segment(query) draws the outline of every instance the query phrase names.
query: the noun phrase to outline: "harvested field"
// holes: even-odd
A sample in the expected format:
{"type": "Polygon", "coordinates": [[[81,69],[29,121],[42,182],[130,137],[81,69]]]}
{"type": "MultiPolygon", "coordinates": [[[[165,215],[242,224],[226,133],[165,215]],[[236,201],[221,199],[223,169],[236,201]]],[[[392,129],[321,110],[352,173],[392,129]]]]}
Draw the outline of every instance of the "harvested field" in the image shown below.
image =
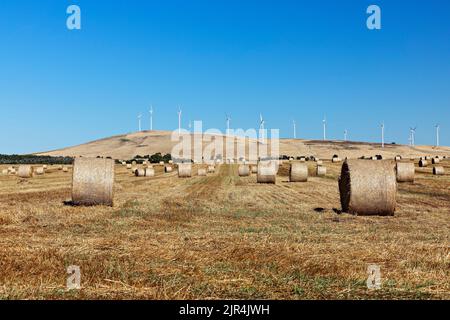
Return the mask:
{"type": "Polygon", "coordinates": [[[179,179],[176,171],[164,174],[164,166],[155,166],[155,177],[136,178],[125,166],[116,165],[114,206],[76,207],[67,204],[71,199],[71,174],[50,167],[43,175],[25,179],[10,175],[0,178],[0,299],[293,299],[450,299],[450,160],[439,163],[445,168],[445,176],[433,176],[431,167],[416,169],[415,184],[398,184],[397,209],[393,217],[362,217],[341,213],[337,178],[342,164],[324,161],[328,173],[323,177],[314,176],[315,164],[307,161],[310,176],[307,183],[289,183],[288,162],[280,167],[276,184],[256,184],[256,175],[238,177],[238,165],[220,165],[208,176],[179,179]],[[381,290],[367,290],[367,266],[373,263],[381,265],[382,285],[381,290]],[[77,264],[81,269],[81,290],[66,291],[66,267],[77,264]]]}

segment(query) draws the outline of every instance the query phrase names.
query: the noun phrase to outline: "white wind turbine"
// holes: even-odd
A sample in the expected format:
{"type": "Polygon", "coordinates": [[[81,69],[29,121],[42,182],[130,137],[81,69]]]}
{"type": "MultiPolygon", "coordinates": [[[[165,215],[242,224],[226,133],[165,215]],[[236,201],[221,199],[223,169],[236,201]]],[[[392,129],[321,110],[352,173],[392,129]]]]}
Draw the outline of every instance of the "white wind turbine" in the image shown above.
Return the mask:
{"type": "Polygon", "coordinates": [[[324,117],[323,122],[323,140],[326,140],[326,117],[324,117]]]}
{"type": "Polygon", "coordinates": [[[265,122],[262,116],[262,114],[260,114],[260,130],[264,130],[264,126],[265,122]]]}
{"type": "Polygon", "coordinates": [[[138,126],[139,132],[142,131],[141,128],[141,120],[142,116],[140,113],[137,118],[138,118],[138,126]]]}
{"type": "Polygon", "coordinates": [[[412,128],[411,126],[410,128],[410,146],[414,146],[415,144],[415,135],[416,127],[412,128]]]}
{"type": "Polygon", "coordinates": [[[179,109],[177,113],[178,115],[178,131],[180,135],[181,133],[181,121],[182,111],[180,107],[179,108],[179,109]]]}
{"type": "Polygon", "coordinates": [[[153,108],[152,105],[149,111],[150,115],[150,129],[152,132],[153,128],[153,108]]]}
{"type": "Polygon", "coordinates": [[[382,143],[382,147],[383,149],[385,144],[384,141],[384,132],[385,126],[384,122],[382,122],[381,127],[381,135],[382,143]]]}
{"type": "Polygon", "coordinates": [[[294,139],[297,139],[296,130],[296,122],[297,121],[293,120],[293,129],[294,139]]]}
{"type": "Polygon", "coordinates": [[[226,116],[226,127],[227,129],[226,134],[228,135],[230,131],[230,124],[231,118],[227,113],[226,116]]]}
{"type": "Polygon", "coordinates": [[[344,141],[347,141],[347,138],[348,132],[346,128],[344,131],[344,141]]]}
{"type": "Polygon", "coordinates": [[[438,124],[437,123],[435,127],[436,129],[436,145],[438,148],[440,144],[439,137],[440,125],[438,124]]]}

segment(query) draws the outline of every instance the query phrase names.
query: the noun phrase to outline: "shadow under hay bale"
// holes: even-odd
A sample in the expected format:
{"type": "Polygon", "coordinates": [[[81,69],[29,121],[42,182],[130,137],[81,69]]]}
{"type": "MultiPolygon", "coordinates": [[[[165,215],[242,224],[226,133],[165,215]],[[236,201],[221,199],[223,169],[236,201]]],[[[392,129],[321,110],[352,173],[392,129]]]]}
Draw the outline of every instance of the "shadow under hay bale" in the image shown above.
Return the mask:
{"type": "Polygon", "coordinates": [[[112,159],[90,158],[77,158],[74,160],[72,186],[72,203],[75,205],[83,205],[87,206],[94,205],[106,205],[113,206],[114,170],[114,162],[112,159]]]}
{"type": "Polygon", "coordinates": [[[342,211],[358,215],[373,215],[390,216],[394,215],[396,204],[397,183],[394,163],[390,161],[374,161],[348,160],[343,163],[339,180],[339,186],[342,211]]]}

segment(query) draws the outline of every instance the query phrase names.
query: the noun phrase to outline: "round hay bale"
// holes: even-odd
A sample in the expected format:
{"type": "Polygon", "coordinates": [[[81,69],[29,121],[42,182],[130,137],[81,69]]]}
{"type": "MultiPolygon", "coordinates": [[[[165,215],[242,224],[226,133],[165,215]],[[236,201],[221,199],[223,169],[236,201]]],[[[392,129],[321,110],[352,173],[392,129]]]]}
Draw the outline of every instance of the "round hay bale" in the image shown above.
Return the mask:
{"type": "Polygon", "coordinates": [[[342,159],[337,157],[333,157],[332,160],[333,163],[338,163],[342,162],[342,159]]]}
{"type": "Polygon", "coordinates": [[[42,175],[46,172],[45,171],[44,167],[38,167],[34,169],[34,173],[37,175],[42,175]]]}
{"type": "Polygon", "coordinates": [[[169,164],[173,164],[173,160],[169,160],[168,162],[169,164]]]}
{"type": "Polygon", "coordinates": [[[57,168],[59,170],[63,170],[63,166],[62,165],[58,165],[57,168]]]}
{"type": "Polygon", "coordinates": [[[318,165],[316,170],[316,174],[318,177],[325,176],[327,171],[327,168],[325,166],[319,165],[318,165]]]}
{"type": "Polygon", "coordinates": [[[86,158],[76,158],[74,161],[72,178],[72,202],[76,205],[106,205],[113,206],[114,171],[114,162],[112,159],[92,158],[86,158]]]}
{"type": "Polygon", "coordinates": [[[290,182],[307,182],[308,178],[308,168],[306,164],[304,163],[291,163],[289,174],[290,182]]]}
{"type": "Polygon", "coordinates": [[[190,163],[182,163],[178,164],[178,177],[181,178],[187,178],[192,176],[192,164],[190,163]]]}
{"type": "Polygon", "coordinates": [[[339,180],[339,186],[341,203],[343,211],[353,214],[362,215],[394,215],[396,204],[397,183],[396,174],[393,162],[389,161],[381,161],[371,162],[356,160],[348,160],[343,163],[339,180]]]}
{"type": "Polygon", "coordinates": [[[251,168],[251,173],[253,174],[257,174],[258,170],[258,166],[256,165],[252,165],[251,168]]]}
{"type": "Polygon", "coordinates": [[[265,162],[260,161],[258,164],[257,171],[257,183],[269,183],[274,184],[276,183],[277,167],[275,163],[271,161],[265,162]]]}
{"type": "Polygon", "coordinates": [[[68,172],[69,170],[70,169],[66,166],[64,166],[62,170],[64,172],[68,172]]]}
{"type": "Polygon", "coordinates": [[[139,168],[134,171],[135,176],[140,177],[145,177],[146,175],[146,169],[142,168],[139,168]]]}
{"type": "Polygon", "coordinates": [[[397,182],[414,182],[415,172],[415,168],[414,163],[408,162],[397,162],[396,165],[396,172],[397,182]]]}
{"type": "Polygon", "coordinates": [[[299,161],[302,162],[306,162],[306,158],[302,157],[301,157],[299,161]]]}
{"type": "Polygon", "coordinates": [[[144,169],[145,173],[146,178],[147,177],[151,177],[155,176],[155,171],[153,167],[148,167],[144,169]]]}
{"type": "Polygon", "coordinates": [[[213,165],[209,165],[207,170],[209,174],[210,173],[214,173],[215,171],[215,167],[213,165]]]}
{"type": "Polygon", "coordinates": [[[238,175],[241,177],[249,176],[250,174],[250,169],[249,165],[247,165],[241,164],[243,165],[239,165],[238,170],[238,175]]]}
{"type": "Polygon", "coordinates": [[[44,170],[48,168],[48,166],[47,165],[43,165],[44,170]]]}
{"type": "Polygon", "coordinates": [[[11,175],[15,175],[16,173],[16,168],[15,170],[14,168],[9,171],[9,172],[11,175]]]}
{"type": "Polygon", "coordinates": [[[134,166],[138,163],[136,161],[132,161],[131,165],[132,164],[134,166]]]}
{"type": "Polygon", "coordinates": [[[159,164],[160,165],[164,165],[165,164],[164,161],[160,161],[159,164]]]}
{"type": "Polygon", "coordinates": [[[440,163],[440,159],[438,158],[432,158],[432,164],[439,164],[440,163]]]}
{"type": "Polygon", "coordinates": [[[375,156],[373,156],[372,155],[371,160],[377,160],[379,159],[375,156]]]}
{"type": "Polygon", "coordinates": [[[428,164],[427,160],[420,160],[419,163],[419,167],[427,167],[428,165],[428,164]]]}
{"type": "Polygon", "coordinates": [[[134,173],[135,175],[135,173],[138,168],[136,167],[132,167],[131,171],[133,175],[134,173]]]}
{"type": "Polygon", "coordinates": [[[172,166],[166,166],[164,170],[166,172],[164,173],[169,173],[173,171],[173,170],[172,166]]]}
{"type": "Polygon", "coordinates": [[[8,169],[2,169],[2,175],[8,175],[9,172],[8,169]]]}
{"type": "Polygon", "coordinates": [[[132,169],[132,165],[130,164],[126,164],[126,168],[128,169],[132,169]]]}
{"type": "Polygon", "coordinates": [[[31,178],[33,175],[33,168],[30,166],[32,165],[20,165],[18,169],[17,175],[21,178],[31,178]]]}
{"type": "Polygon", "coordinates": [[[323,161],[322,160],[318,160],[317,159],[316,164],[319,166],[323,165],[323,161]]]}
{"type": "Polygon", "coordinates": [[[433,175],[443,175],[445,174],[445,170],[444,167],[440,166],[437,166],[433,167],[433,175]]]}
{"type": "Polygon", "coordinates": [[[400,161],[402,158],[402,157],[398,155],[399,156],[395,156],[394,160],[396,161],[400,161]]]}
{"type": "Polygon", "coordinates": [[[199,168],[198,171],[198,176],[206,176],[207,174],[207,170],[204,168],[199,168]]]}

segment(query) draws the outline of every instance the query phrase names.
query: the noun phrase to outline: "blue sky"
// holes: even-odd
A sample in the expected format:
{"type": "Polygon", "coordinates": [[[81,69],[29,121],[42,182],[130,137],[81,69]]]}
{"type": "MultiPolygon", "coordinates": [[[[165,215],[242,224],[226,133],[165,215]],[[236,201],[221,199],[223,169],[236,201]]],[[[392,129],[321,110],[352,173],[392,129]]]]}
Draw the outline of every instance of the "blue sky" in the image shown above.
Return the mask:
{"type": "Polygon", "coordinates": [[[186,128],[189,120],[204,120],[203,127],[224,129],[226,111],[232,116],[232,128],[257,128],[260,111],[265,116],[267,128],[280,128],[282,137],[292,137],[292,118],[297,121],[297,135],[302,138],[318,139],[322,137],[321,120],[326,113],[329,139],[342,139],[344,128],[349,130],[349,139],[361,141],[380,141],[380,122],[385,121],[387,142],[408,143],[408,128],[417,125],[416,144],[435,144],[435,123],[441,124],[441,144],[450,146],[450,2],[446,0],[411,1],[397,0],[384,1],[374,0],[320,1],[208,0],[203,1],[73,0],[4,0],[0,5],[0,153],[26,153],[59,148],[113,135],[137,131],[137,113],[143,113],[143,128],[149,128],[149,104],[154,106],[154,129],[174,130],[177,126],[177,104],[183,107],[183,124],[186,128]],[[366,8],[371,4],[380,5],[382,12],[382,31],[369,31],[366,26],[366,8]],[[82,9],[82,30],[70,31],[66,28],[66,8],[73,3],[82,9]]]}

